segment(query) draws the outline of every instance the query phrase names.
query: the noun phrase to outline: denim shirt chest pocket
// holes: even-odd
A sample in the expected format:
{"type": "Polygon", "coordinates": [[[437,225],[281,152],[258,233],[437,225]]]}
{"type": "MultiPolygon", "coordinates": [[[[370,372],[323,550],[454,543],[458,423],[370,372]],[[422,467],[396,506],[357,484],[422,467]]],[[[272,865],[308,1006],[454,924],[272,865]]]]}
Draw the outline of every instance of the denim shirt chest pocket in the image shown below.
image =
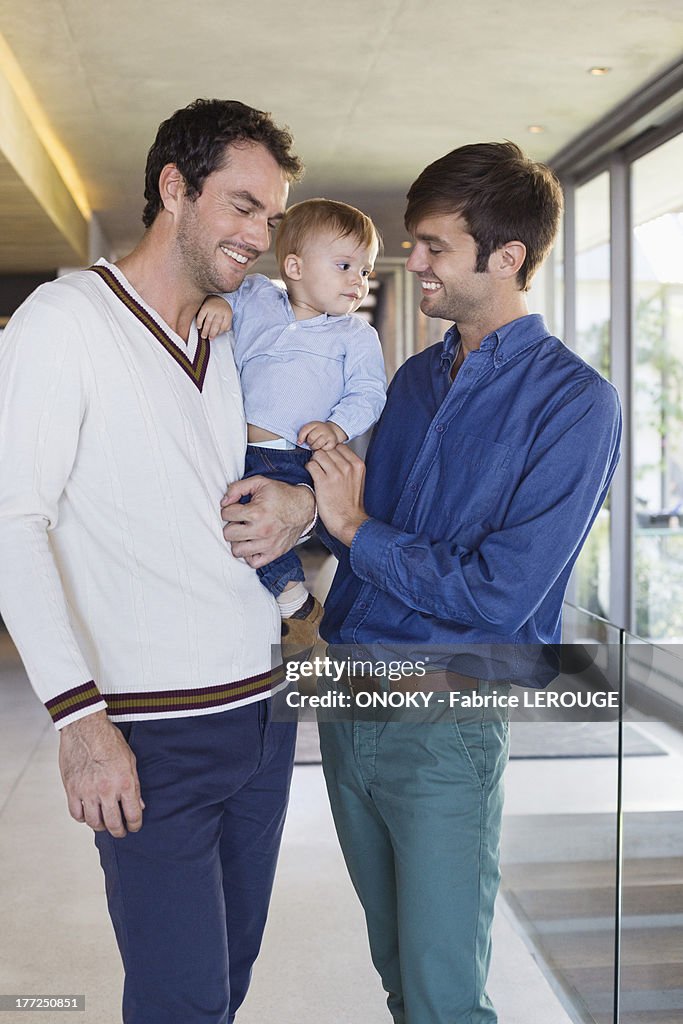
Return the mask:
{"type": "Polygon", "coordinates": [[[475,523],[491,514],[504,495],[513,449],[508,445],[469,434],[448,431],[443,440],[440,453],[441,490],[446,508],[453,525],[462,526],[475,523]]]}

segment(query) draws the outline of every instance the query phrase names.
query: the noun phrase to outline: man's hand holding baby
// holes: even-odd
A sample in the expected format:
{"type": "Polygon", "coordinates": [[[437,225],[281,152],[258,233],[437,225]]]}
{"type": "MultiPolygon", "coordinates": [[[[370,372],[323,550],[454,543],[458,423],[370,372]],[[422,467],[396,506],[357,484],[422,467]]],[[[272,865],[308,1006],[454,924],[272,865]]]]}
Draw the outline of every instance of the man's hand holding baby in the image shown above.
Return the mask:
{"type": "Polygon", "coordinates": [[[348,435],[334,422],[311,421],[300,428],[297,438],[298,445],[308,444],[312,450],[330,450],[348,440],[348,435]]]}
{"type": "Polygon", "coordinates": [[[314,484],[319,515],[329,533],[350,547],[358,529],[369,517],[364,506],[365,464],[347,445],[340,445],[330,451],[317,451],[306,466],[314,484]]]}

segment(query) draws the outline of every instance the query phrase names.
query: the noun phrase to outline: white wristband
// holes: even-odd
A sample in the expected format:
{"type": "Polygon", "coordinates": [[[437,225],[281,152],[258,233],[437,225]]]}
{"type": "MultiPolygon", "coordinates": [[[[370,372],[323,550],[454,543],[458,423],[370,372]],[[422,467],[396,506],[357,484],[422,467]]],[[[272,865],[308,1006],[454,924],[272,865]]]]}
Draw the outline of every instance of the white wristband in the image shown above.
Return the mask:
{"type": "Polygon", "coordinates": [[[296,485],[305,487],[310,490],[314,498],[314,516],[311,522],[302,533],[299,539],[300,541],[307,539],[312,533],[318,521],[318,510],[317,501],[315,497],[315,492],[312,486],[303,482],[296,485]]]}

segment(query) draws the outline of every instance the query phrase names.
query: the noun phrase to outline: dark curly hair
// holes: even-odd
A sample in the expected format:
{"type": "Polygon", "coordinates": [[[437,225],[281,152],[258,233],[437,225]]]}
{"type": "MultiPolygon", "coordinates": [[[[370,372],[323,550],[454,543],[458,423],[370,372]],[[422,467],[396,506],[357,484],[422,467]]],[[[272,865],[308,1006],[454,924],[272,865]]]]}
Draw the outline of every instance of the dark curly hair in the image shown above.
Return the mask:
{"type": "Polygon", "coordinates": [[[142,217],[145,228],[151,225],[162,208],[159,186],[160,172],[166,164],[174,164],[183,176],[189,198],[196,198],[201,192],[206,178],[213,172],[222,168],[227,162],[226,148],[232,144],[242,142],[260,143],[268,150],[290,181],[297,180],[304,171],[300,158],[291,152],[293,140],[289,130],[275,126],[270,115],[234,100],[197,99],[186,107],[178,110],[159,126],[156,138],[148,154],[145,175],[145,206],[142,217]]]}
{"type": "Polygon", "coordinates": [[[517,145],[508,141],[503,143],[484,143],[468,145],[453,150],[427,167],[410,187],[405,218],[405,226],[411,234],[420,220],[437,214],[461,214],[477,246],[476,272],[486,272],[490,254],[514,239],[523,242],[527,249],[525,261],[516,275],[520,290],[528,290],[532,277],[549,251],[556,236],[563,207],[562,187],[549,166],[529,160],[517,145]]]}

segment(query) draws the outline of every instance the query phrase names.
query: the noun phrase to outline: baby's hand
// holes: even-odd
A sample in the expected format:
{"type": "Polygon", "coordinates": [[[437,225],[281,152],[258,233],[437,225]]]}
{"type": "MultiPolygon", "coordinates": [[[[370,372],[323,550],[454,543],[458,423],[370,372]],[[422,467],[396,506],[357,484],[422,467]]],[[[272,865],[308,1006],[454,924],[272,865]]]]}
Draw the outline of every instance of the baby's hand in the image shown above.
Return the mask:
{"type": "Polygon", "coordinates": [[[231,329],[232,322],[232,309],[228,302],[218,295],[209,295],[202,304],[197,314],[196,319],[198,329],[202,338],[214,339],[218,335],[231,329]]]}
{"type": "Polygon", "coordinates": [[[311,421],[303,426],[298,433],[297,441],[299,445],[307,443],[312,450],[329,450],[348,440],[348,435],[334,422],[311,421]]]}

